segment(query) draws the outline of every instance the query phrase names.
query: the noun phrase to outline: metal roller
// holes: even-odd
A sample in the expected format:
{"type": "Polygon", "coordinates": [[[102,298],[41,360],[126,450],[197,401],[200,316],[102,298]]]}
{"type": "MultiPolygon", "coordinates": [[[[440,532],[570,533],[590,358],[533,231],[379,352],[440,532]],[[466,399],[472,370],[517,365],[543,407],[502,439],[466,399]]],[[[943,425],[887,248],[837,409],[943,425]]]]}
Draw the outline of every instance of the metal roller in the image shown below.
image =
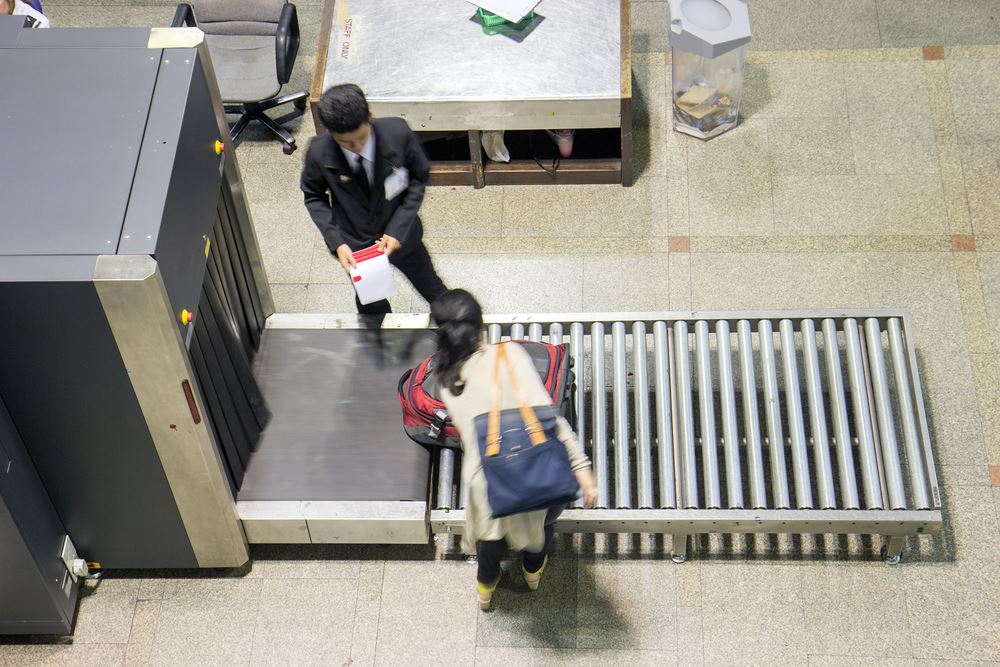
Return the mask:
{"type": "Polygon", "coordinates": [[[868,318],[864,325],[868,349],[868,354],[873,384],[879,434],[879,440],[890,509],[906,509],[906,496],[893,416],[893,412],[882,344],[880,323],[877,318],[868,318]]]}
{"type": "Polygon", "coordinates": [[[528,332],[528,339],[534,342],[541,342],[543,335],[543,329],[541,323],[534,322],[529,325],[528,332]]]}
{"type": "Polygon", "coordinates": [[[627,376],[626,329],[624,322],[613,322],[612,327],[613,361],[613,402],[614,424],[615,482],[615,506],[620,509],[628,509],[632,508],[631,491],[631,476],[630,455],[631,439],[629,429],[629,418],[627,376]]]}
{"type": "Polygon", "coordinates": [[[502,327],[498,324],[489,324],[487,331],[487,339],[489,344],[497,344],[501,341],[502,335],[502,327]]]}
{"type": "Polygon", "coordinates": [[[525,328],[524,324],[520,323],[516,323],[511,325],[511,329],[510,336],[511,340],[525,340],[525,328]]]}
{"type": "Polygon", "coordinates": [[[560,323],[552,323],[549,328],[549,335],[548,340],[550,344],[558,345],[563,343],[564,335],[563,325],[560,323]]]}
{"type": "Polygon", "coordinates": [[[833,478],[829,450],[829,439],[824,406],[819,359],[816,341],[816,324],[810,319],[803,319],[800,326],[803,340],[803,352],[805,379],[808,398],[813,451],[816,473],[816,486],[820,509],[831,509],[836,507],[833,478]]]}
{"type": "Polygon", "coordinates": [[[640,509],[649,509],[654,507],[652,446],[651,441],[651,425],[649,401],[649,386],[647,354],[646,327],[644,322],[638,321],[632,325],[632,338],[634,362],[633,390],[634,396],[634,413],[636,436],[637,475],[638,493],[638,504],[640,509]]]}
{"type": "Polygon", "coordinates": [[[773,339],[773,328],[770,320],[761,320],[758,325],[764,390],[765,410],[767,424],[771,470],[772,491],[775,507],[779,509],[787,509],[791,506],[787,478],[787,472],[784,451],[784,436],[781,418],[780,399],[776,371],[776,363],[773,339]]]}
{"type": "Polygon", "coordinates": [[[744,504],[735,393],[732,362],[731,337],[729,322],[725,320],[719,320],[716,324],[716,334],[723,433],[727,496],[727,506],[731,509],[742,509],[744,504]]]}
{"type": "Polygon", "coordinates": [[[592,432],[593,436],[592,463],[597,486],[597,501],[594,507],[606,509],[609,505],[607,461],[607,416],[605,368],[605,344],[604,323],[594,322],[591,327],[592,397],[592,432]]]}
{"type": "Polygon", "coordinates": [[[675,378],[679,412],[678,419],[679,430],[677,448],[680,467],[681,496],[683,509],[699,508],[696,462],[690,359],[688,335],[689,331],[687,321],[677,321],[674,326],[674,356],[675,378]]]}
{"type": "Polygon", "coordinates": [[[912,509],[928,509],[930,504],[927,488],[927,479],[920,447],[919,433],[912,399],[909,390],[911,386],[900,321],[898,318],[890,318],[888,322],[889,344],[901,417],[913,504],[912,509]]]}
{"type": "Polygon", "coordinates": [[[663,321],[656,321],[653,328],[654,364],[654,378],[656,405],[657,449],[659,507],[664,508],[676,508],[676,488],[674,482],[674,446],[672,434],[672,419],[669,372],[669,359],[670,355],[667,323],[663,321]]]}
{"type": "Polygon", "coordinates": [[[837,465],[842,509],[858,509],[860,505],[852,449],[852,438],[847,412],[847,403],[844,387],[836,325],[834,320],[826,318],[822,324],[827,375],[828,392],[836,445],[837,465]]]}
{"type": "Polygon", "coordinates": [[[714,406],[714,390],[712,380],[711,355],[708,321],[700,320],[695,323],[696,358],[702,457],[705,507],[712,509],[721,508],[721,493],[718,469],[717,446],[714,406]]]}
{"type": "Polygon", "coordinates": [[[851,317],[843,321],[843,329],[845,337],[848,378],[855,421],[855,430],[858,440],[858,452],[866,509],[884,509],[881,494],[881,483],[877,465],[872,420],[867,395],[863,361],[857,321],[851,317]]]}
{"type": "Polygon", "coordinates": [[[746,320],[740,320],[737,325],[738,348],[741,374],[741,383],[747,456],[747,471],[752,509],[764,509],[768,507],[766,490],[758,406],[751,324],[746,320]]]}
{"type": "Polygon", "coordinates": [[[450,448],[440,448],[439,455],[439,462],[437,496],[437,509],[449,510],[453,508],[453,488],[455,468],[455,451],[450,448]]]}
{"type": "Polygon", "coordinates": [[[791,446],[791,452],[796,505],[800,509],[812,509],[813,501],[809,469],[808,453],[799,381],[794,334],[794,325],[790,319],[782,319],[779,323],[783,368],[784,372],[786,408],[791,446]]]}
{"type": "Polygon", "coordinates": [[[583,324],[576,322],[571,325],[570,342],[571,353],[573,361],[575,389],[574,397],[575,403],[574,414],[576,421],[576,433],[581,446],[585,447],[587,443],[585,413],[586,408],[585,381],[584,375],[585,371],[585,330],[583,324]]]}

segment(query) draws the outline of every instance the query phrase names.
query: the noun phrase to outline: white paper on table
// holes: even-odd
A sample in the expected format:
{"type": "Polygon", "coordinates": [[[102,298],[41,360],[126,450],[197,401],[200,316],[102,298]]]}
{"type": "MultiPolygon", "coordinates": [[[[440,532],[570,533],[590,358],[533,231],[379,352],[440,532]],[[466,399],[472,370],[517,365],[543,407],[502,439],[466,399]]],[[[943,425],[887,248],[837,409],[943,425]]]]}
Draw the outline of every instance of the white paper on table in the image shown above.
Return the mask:
{"type": "Polygon", "coordinates": [[[482,8],[488,12],[498,15],[514,23],[519,23],[532,10],[539,4],[540,0],[467,0],[472,4],[482,8]]]}
{"type": "Polygon", "coordinates": [[[373,257],[357,262],[356,266],[351,268],[350,275],[359,300],[364,305],[385,299],[396,294],[397,292],[393,274],[387,255],[380,254],[373,257]]]}

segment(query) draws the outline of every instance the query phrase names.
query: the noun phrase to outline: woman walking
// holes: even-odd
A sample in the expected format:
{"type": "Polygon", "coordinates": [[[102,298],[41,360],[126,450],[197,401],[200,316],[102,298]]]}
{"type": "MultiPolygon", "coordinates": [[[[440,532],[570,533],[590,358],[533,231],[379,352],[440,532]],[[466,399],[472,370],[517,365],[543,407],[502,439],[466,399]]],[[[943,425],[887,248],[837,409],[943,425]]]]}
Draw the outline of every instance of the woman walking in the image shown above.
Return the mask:
{"type": "MultiPolygon", "coordinates": [[[[494,398],[494,371],[500,346],[484,344],[482,311],[477,301],[465,289],[448,290],[432,304],[432,314],[438,325],[438,359],[436,369],[443,390],[442,397],[451,419],[461,435],[463,452],[462,475],[469,492],[462,546],[464,552],[478,555],[477,596],[481,609],[488,610],[501,574],[500,564],[507,547],[521,552],[523,577],[530,591],[537,589],[553,543],[554,523],[562,508],[534,511],[493,519],[487,496],[487,484],[482,465],[474,419],[490,411],[494,398]]],[[[533,406],[551,406],[551,398],[538,376],[529,355],[519,345],[503,345],[512,376],[527,404],[533,406]]],[[[592,507],[597,495],[590,462],[565,419],[558,417],[555,435],[566,448],[571,466],[583,493],[585,507],[592,507]]],[[[518,394],[509,376],[502,374],[498,378],[500,410],[519,407],[518,394]]]]}

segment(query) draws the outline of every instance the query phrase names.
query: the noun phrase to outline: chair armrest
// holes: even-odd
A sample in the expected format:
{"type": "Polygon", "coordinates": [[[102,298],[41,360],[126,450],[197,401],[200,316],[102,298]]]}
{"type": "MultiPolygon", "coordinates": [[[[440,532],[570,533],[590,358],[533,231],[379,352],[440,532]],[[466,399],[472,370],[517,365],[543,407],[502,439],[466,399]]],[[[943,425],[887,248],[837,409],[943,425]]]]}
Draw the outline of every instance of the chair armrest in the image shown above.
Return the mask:
{"type": "Polygon", "coordinates": [[[276,34],[276,55],[277,77],[280,84],[288,83],[291,77],[300,42],[300,33],[295,4],[287,3],[283,7],[280,15],[276,34]]]}
{"type": "Polygon", "coordinates": [[[171,23],[171,27],[182,27],[186,26],[191,27],[197,27],[193,9],[191,5],[187,3],[182,3],[178,5],[171,23]]]}

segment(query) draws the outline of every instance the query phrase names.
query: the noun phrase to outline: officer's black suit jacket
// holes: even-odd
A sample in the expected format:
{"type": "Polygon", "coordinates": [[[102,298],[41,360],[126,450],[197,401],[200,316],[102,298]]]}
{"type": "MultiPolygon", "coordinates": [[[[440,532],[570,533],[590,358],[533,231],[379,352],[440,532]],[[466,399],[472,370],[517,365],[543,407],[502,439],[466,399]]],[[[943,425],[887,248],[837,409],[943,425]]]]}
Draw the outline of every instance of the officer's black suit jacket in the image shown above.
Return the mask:
{"type": "Polygon", "coordinates": [[[371,185],[371,197],[366,199],[343,151],[327,131],[311,140],[305,159],[301,180],[301,187],[310,216],[322,234],[332,253],[344,242],[354,251],[370,246],[384,234],[394,237],[402,243],[401,254],[417,245],[422,239],[422,224],[418,214],[429,176],[429,163],[417,137],[401,118],[376,118],[371,121],[375,139],[374,175],[371,185]],[[409,187],[391,200],[386,200],[384,182],[396,166],[408,170],[409,187]]]}

